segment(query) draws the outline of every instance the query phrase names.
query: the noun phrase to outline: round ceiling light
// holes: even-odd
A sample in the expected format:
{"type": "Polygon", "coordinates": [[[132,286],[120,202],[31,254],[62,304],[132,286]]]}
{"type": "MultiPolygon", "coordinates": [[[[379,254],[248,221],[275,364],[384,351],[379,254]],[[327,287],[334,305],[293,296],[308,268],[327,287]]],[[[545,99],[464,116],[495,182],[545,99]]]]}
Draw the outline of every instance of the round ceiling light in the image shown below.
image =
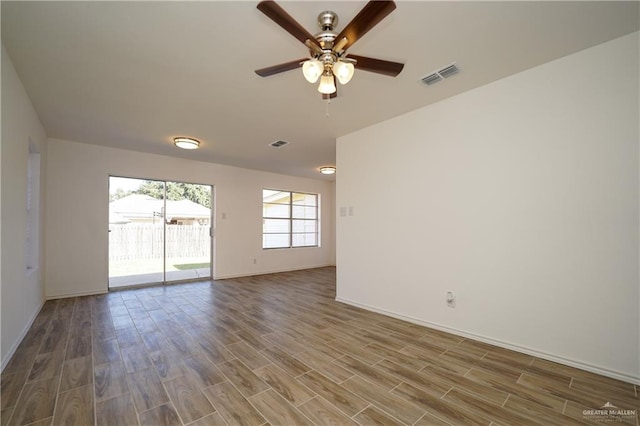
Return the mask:
{"type": "Polygon", "coordinates": [[[185,137],[177,137],[173,139],[174,144],[179,148],[191,150],[199,148],[200,142],[197,140],[193,138],[185,137]]]}
{"type": "Polygon", "coordinates": [[[336,167],[332,166],[324,166],[320,168],[320,173],[327,175],[331,175],[336,173],[336,167]]]}

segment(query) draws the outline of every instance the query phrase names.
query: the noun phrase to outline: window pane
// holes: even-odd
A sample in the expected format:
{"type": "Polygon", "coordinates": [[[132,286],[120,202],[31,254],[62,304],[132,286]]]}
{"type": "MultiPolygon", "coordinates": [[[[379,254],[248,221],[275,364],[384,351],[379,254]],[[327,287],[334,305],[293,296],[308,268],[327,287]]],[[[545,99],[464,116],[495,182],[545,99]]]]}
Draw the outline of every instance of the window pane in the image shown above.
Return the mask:
{"type": "Polygon", "coordinates": [[[263,234],[263,248],[286,248],[290,247],[289,240],[289,233],[285,234],[263,234]]]}
{"type": "Polygon", "coordinates": [[[263,219],[263,233],[290,233],[290,220],[286,219],[263,219]]]}
{"type": "Polygon", "coordinates": [[[293,247],[312,246],[317,246],[317,233],[306,233],[302,234],[292,234],[293,240],[293,247]]]}
{"type": "Polygon", "coordinates": [[[317,221],[313,220],[293,220],[293,233],[317,233],[317,221]]]}
{"type": "Polygon", "coordinates": [[[317,206],[317,195],[313,194],[293,193],[293,204],[296,205],[313,206],[317,206]]]}
{"type": "Polygon", "coordinates": [[[300,247],[318,246],[318,231],[319,225],[318,194],[295,193],[286,191],[263,189],[263,248],[277,248],[300,247]]]}
{"type": "Polygon", "coordinates": [[[308,206],[301,206],[293,205],[293,218],[302,219],[302,218],[307,219],[316,219],[317,209],[315,206],[310,207],[308,206]]]}
{"type": "Polygon", "coordinates": [[[290,192],[277,191],[271,190],[263,190],[263,202],[267,203],[280,204],[290,204],[290,192]]]}
{"type": "Polygon", "coordinates": [[[277,204],[263,203],[263,217],[289,218],[290,214],[290,206],[287,204],[277,204]]]}

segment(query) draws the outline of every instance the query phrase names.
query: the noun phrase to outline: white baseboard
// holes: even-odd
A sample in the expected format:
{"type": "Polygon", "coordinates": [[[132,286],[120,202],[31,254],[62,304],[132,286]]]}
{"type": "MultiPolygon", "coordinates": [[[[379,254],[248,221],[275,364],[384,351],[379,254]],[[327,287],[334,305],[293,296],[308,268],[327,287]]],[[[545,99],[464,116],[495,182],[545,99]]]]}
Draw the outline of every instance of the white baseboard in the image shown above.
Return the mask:
{"type": "Polygon", "coordinates": [[[245,277],[272,274],[278,273],[298,271],[310,269],[314,269],[326,267],[335,267],[335,265],[329,264],[320,264],[322,265],[312,266],[297,267],[291,268],[270,270],[253,272],[248,272],[237,274],[214,275],[214,280],[219,280],[245,277]]]}
{"type": "Polygon", "coordinates": [[[372,306],[339,297],[336,297],[336,301],[350,305],[422,326],[442,331],[507,349],[526,354],[539,358],[576,368],[597,374],[630,383],[640,385],[640,377],[571,359],[522,346],[483,336],[415,318],[372,306]]]}
{"type": "Polygon", "coordinates": [[[37,316],[40,312],[46,301],[47,300],[43,300],[39,306],[32,315],[30,319],[25,326],[20,334],[18,338],[13,344],[9,351],[5,357],[1,362],[0,371],[4,371],[6,366],[14,354],[20,344],[21,343],[31,327],[37,316]]]}
{"type": "MultiPolygon", "coordinates": [[[[212,278],[214,280],[219,280],[245,277],[271,274],[321,268],[326,267],[336,267],[332,264],[323,264],[315,266],[314,265],[308,266],[280,269],[241,273],[235,274],[217,275],[212,278]]],[[[47,295],[45,300],[53,300],[72,297],[76,297],[96,295],[105,294],[109,292],[107,288],[106,290],[93,291],[47,295]]],[[[118,287],[113,290],[125,290],[144,287],[144,285],[140,286],[118,287]]],[[[185,284],[193,281],[199,281],[208,280],[209,278],[197,279],[184,281],[185,284]]],[[[161,281],[160,283],[155,283],[149,285],[151,286],[158,285],[162,285],[161,281]]],[[[183,282],[177,282],[174,284],[180,284],[183,282]]],[[[173,283],[168,284],[173,286],[173,283]]]]}
{"type": "Polygon", "coordinates": [[[92,291],[72,293],[68,293],[55,295],[47,295],[46,300],[53,300],[74,297],[78,297],[96,295],[104,294],[108,293],[108,290],[102,290],[98,291],[92,291]]]}

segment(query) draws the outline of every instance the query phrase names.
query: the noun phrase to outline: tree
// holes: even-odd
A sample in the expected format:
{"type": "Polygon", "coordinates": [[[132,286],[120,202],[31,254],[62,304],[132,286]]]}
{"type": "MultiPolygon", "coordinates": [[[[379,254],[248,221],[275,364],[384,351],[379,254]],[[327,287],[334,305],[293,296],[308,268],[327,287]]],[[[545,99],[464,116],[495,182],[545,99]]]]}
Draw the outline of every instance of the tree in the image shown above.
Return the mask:
{"type": "Polygon", "coordinates": [[[159,181],[146,181],[140,185],[138,189],[134,190],[133,193],[138,194],[147,195],[157,199],[164,199],[164,183],[159,181]]]}
{"type": "Polygon", "coordinates": [[[115,192],[115,193],[110,194],[110,201],[114,201],[125,197],[129,195],[131,195],[132,191],[130,190],[125,190],[122,188],[118,188],[115,192]]]}
{"type": "MultiPolygon", "coordinates": [[[[211,193],[208,186],[202,185],[192,184],[177,182],[167,182],[166,189],[167,200],[177,201],[184,199],[188,199],[207,208],[211,208],[211,193]]],[[[164,183],[159,181],[145,181],[138,189],[133,191],[132,193],[148,195],[157,199],[164,199],[164,183]]]]}

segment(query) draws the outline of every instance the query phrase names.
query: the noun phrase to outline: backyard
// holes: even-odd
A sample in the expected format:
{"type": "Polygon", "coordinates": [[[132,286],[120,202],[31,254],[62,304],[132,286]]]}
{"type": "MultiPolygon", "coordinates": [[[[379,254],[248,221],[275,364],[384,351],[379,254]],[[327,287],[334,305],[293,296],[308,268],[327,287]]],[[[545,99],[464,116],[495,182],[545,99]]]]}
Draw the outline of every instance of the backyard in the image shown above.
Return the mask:
{"type": "MultiPolygon", "coordinates": [[[[109,276],[114,277],[144,274],[152,272],[162,272],[164,266],[162,258],[157,258],[153,259],[144,259],[114,260],[110,260],[109,265],[109,276]]],[[[209,258],[169,258],[166,262],[166,268],[167,272],[180,271],[196,269],[210,269],[210,263],[209,258]]]]}
{"type": "Polygon", "coordinates": [[[114,287],[175,280],[206,278],[211,277],[211,241],[209,235],[209,228],[205,226],[192,226],[168,225],[165,230],[162,225],[142,224],[110,225],[109,266],[109,286],[114,287]]]}

